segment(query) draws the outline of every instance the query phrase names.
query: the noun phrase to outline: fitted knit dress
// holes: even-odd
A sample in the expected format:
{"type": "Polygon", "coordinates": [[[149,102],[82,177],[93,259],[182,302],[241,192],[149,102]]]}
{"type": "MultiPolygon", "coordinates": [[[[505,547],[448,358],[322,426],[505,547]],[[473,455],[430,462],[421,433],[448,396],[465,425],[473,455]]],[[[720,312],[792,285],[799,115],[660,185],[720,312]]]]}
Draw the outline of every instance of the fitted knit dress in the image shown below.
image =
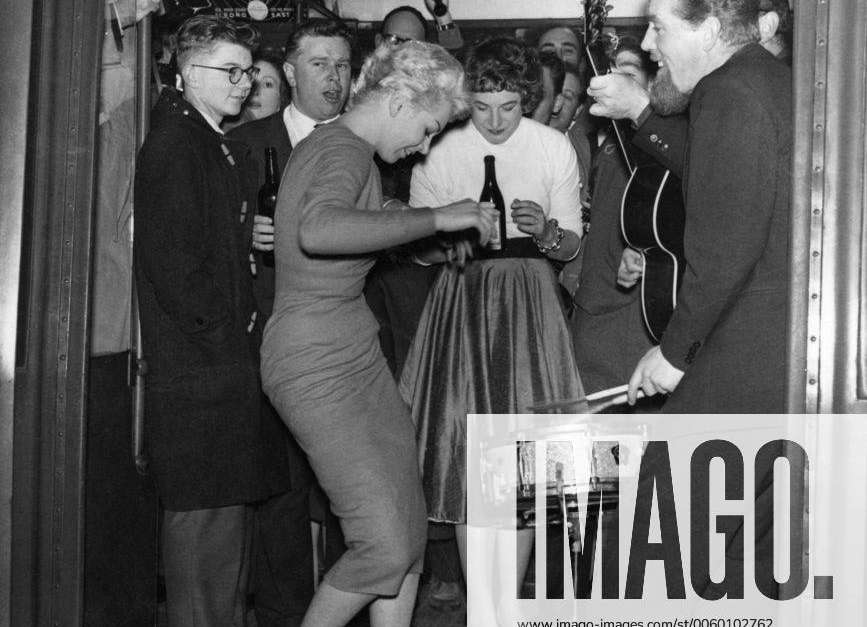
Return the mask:
{"type": "Polygon", "coordinates": [[[415,433],[408,408],[400,396],[379,345],[377,323],[362,294],[365,277],[375,261],[372,253],[388,246],[433,233],[433,214],[424,210],[411,217],[402,211],[383,211],[379,175],[373,161],[373,147],[337,121],[317,130],[294,149],[282,179],[275,218],[276,291],[274,311],[266,327],[262,349],[263,388],[303,449],[341,524],[348,550],[325,576],[325,581],[339,590],[384,595],[396,595],[407,572],[420,572],[426,537],[425,509],[416,454],[415,433]],[[303,246],[305,235],[318,243],[303,246]]]}

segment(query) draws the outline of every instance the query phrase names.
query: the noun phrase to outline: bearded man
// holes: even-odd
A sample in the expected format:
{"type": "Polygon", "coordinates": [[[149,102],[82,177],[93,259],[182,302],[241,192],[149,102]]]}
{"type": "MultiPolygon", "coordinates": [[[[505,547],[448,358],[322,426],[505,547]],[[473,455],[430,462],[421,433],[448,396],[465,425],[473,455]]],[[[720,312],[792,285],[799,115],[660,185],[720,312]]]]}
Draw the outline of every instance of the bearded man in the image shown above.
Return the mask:
{"type": "MultiPolygon", "coordinates": [[[[644,354],[630,380],[629,395],[633,403],[639,388],[647,394],[672,393],[664,409],[670,412],[783,412],[785,364],[791,138],[791,80],[789,68],[760,46],[760,0],[650,0],[649,25],[642,45],[661,67],[650,93],[651,106],[635,119],[639,145],[643,136],[658,159],[683,176],[686,217],[685,245],[686,267],[675,311],[659,345],[644,354]],[[688,106],[688,132],[676,132],[677,118],[661,118],[658,113],[673,113],[688,106]],[[641,133],[645,124],[671,124],[672,132],[641,133]]],[[[596,83],[588,93],[604,101],[608,85],[596,83]]]]}

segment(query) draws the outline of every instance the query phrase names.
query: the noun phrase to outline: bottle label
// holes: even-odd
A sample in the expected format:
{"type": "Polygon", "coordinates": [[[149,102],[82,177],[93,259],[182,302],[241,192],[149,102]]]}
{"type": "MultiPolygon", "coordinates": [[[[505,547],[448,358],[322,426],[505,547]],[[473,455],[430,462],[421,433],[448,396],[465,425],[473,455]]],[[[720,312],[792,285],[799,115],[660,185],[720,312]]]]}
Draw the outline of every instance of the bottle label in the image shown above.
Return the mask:
{"type": "Polygon", "coordinates": [[[487,248],[491,250],[501,250],[503,245],[503,235],[500,231],[499,221],[492,235],[487,244],[487,248]]]}

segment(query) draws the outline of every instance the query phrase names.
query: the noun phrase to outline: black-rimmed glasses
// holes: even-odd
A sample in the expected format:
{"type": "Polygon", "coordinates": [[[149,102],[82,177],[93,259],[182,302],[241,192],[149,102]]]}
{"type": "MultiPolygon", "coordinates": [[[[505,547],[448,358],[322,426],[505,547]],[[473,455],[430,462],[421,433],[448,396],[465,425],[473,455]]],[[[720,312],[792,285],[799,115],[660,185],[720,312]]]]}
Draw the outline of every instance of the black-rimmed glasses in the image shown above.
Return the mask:
{"type": "Polygon", "coordinates": [[[221,71],[228,74],[230,83],[237,84],[241,81],[242,76],[246,74],[252,83],[255,81],[261,69],[255,66],[251,66],[245,69],[238,66],[225,67],[221,67],[197,64],[191,64],[192,66],[197,67],[221,71]]]}
{"type": "Polygon", "coordinates": [[[403,37],[390,33],[383,35],[383,39],[390,45],[395,46],[412,40],[412,38],[403,37]]]}

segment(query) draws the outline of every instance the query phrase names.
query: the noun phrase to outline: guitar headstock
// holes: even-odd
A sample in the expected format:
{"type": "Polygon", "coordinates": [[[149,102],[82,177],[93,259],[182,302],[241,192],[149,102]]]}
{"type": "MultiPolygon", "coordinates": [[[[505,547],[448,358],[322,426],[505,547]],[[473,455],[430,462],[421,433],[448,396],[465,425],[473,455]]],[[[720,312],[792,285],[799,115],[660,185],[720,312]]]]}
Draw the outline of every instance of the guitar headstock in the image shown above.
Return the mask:
{"type": "Polygon", "coordinates": [[[584,41],[586,50],[595,75],[607,73],[608,69],[608,62],[605,48],[607,44],[606,39],[603,33],[603,28],[609,12],[613,7],[604,0],[584,0],[584,41]]]}
{"type": "Polygon", "coordinates": [[[603,28],[609,12],[613,7],[605,2],[607,0],[585,0],[584,4],[585,22],[585,38],[586,45],[591,46],[598,45],[602,38],[603,28]]]}
{"type": "MultiPolygon", "coordinates": [[[[612,7],[603,0],[584,0],[584,25],[585,51],[593,73],[596,76],[607,74],[609,70],[609,58],[606,46],[614,46],[616,38],[609,39],[603,31],[604,24],[608,14],[612,7]]],[[[610,123],[617,138],[620,149],[626,167],[631,173],[635,169],[627,150],[621,133],[615,121],[611,119],[610,123]]]]}

